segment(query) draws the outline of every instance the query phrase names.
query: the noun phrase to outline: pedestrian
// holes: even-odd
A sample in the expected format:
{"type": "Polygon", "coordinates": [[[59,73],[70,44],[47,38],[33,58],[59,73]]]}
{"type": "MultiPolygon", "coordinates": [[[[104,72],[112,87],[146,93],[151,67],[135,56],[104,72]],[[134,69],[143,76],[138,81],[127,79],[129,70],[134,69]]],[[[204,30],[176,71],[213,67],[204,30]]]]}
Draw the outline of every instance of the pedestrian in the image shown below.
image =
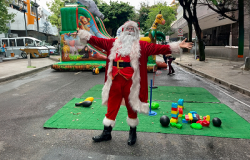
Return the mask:
{"type": "Polygon", "coordinates": [[[148,56],[160,54],[164,55],[173,52],[179,52],[180,47],[183,48],[187,48],[191,49],[193,44],[185,41],[171,43],[168,45],[161,45],[140,41],[139,34],[139,30],[136,22],[128,21],[122,27],[121,35],[116,40],[115,38],[107,39],[100,38],[91,35],[88,31],[82,30],[78,30],[78,35],[83,43],[89,43],[90,45],[97,46],[107,51],[106,69],[105,76],[105,83],[102,92],[102,104],[107,106],[107,112],[103,120],[104,128],[103,132],[99,135],[92,138],[95,142],[107,141],[112,139],[111,132],[115,124],[117,114],[121,105],[125,105],[128,113],[127,122],[130,127],[129,136],[127,144],[132,145],[136,143],[137,136],[136,133],[136,127],[139,123],[137,113],[144,113],[148,114],[149,110],[148,95],[147,64],[148,56]]]}
{"type": "Polygon", "coordinates": [[[6,50],[5,52],[6,48],[5,50],[6,45],[3,43],[2,48],[1,46],[2,57],[6,57],[6,50]]]}
{"type": "Polygon", "coordinates": [[[175,69],[174,71],[172,64],[171,66],[173,60],[175,60],[175,58],[170,54],[166,54],[168,55],[163,55],[163,60],[164,58],[165,63],[167,63],[169,68],[169,72],[168,75],[170,75],[174,73],[175,73],[175,69]]]}

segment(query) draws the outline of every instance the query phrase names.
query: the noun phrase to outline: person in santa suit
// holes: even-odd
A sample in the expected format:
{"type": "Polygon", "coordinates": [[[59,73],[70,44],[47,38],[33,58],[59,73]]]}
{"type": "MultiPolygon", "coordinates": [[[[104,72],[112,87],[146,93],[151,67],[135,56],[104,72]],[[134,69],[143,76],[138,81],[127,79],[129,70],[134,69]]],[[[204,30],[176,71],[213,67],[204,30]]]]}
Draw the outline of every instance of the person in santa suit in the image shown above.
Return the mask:
{"type": "Polygon", "coordinates": [[[136,22],[128,21],[122,27],[122,34],[116,39],[104,39],[93,36],[88,32],[84,30],[78,30],[78,35],[82,41],[91,45],[95,45],[107,51],[106,69],[105,76],[105,83],[102,92],[102,104],[107,106],[107,112],[103,120],[104,128],[103,132],[99,135],[92,138],[95,142],[107,141],[112,139],[111,132],[115,125],[117,114],[121,105],[125,105],[128,113],[127,122],[130,127],[128,142],[127,142],[129,146],[135,144],[137,138],[136,131],[136,127],[139,123],[137,115],[139,113],[143,113],[148,114],[149,110],[148,95],[147,65],[148,56],[153,55],[161,54],[163,55],[175,52],[179,53],[180,48],[187,48],[191,49],[193,44],[185,42],[186,41],[169,43],[169,45],[161,45],[145,42],[139,40],[139,30],[136,22]]]}

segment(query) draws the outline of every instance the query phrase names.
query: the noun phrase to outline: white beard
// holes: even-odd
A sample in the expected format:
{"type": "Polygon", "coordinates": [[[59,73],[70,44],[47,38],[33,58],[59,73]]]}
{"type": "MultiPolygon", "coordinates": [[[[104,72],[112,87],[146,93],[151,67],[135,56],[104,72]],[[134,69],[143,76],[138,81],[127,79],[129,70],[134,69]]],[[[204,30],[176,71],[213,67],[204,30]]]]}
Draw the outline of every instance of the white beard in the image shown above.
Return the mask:
{"type": "Polygon", "coordinates": [[[120,46],[117,52],[118,52],[118,56],[122,55],[121,56],[123,57],[129,55],[131,52],[132,46],[135,40],[137,40],[136,35],[135,37],[135,32],[134,32],[125,31],[121,33],[120,37],[118,37],[118,39],[120,42],[120,46]]]}

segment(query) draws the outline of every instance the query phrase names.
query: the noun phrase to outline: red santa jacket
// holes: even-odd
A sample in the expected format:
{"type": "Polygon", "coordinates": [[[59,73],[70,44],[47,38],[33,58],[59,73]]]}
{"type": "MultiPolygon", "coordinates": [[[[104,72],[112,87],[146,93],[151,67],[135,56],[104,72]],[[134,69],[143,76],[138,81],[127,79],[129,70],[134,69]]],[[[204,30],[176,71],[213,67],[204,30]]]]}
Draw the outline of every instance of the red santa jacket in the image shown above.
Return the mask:
{"type": "MultiPolygon", "coordinates": [[[[131,62],[130,63],[134,71],[132,78],[133,83],[131,87],[131,92],[129,96],[129,100],[131,107],[132,105],[133,110],[144,113],[148,113],[149,109],[149,104],[147,103],[148,97],[148,91],[147,68],[147,64],[148,56],[152,55],[165,54],[171,54],[171,52],[178,52],[180,48],[179,45],[179,41],[168,45],[161,45],[140,41],[134,43],[131,50],[130,57],[131,62]]],[[[78,34],[81,40],[89,40],[86,42],[92,45],[95,45],[107,51],[106,69],[105,78],[105,84],[103,88],[102,95],[102,104],[106,106],[108,98],[110,88],[112,84],[112,75],[113,61],[115,58],[119,43],[118,39],[106,39],[100,38],[93,36],[87,32],[82,31],[78,34]]]]}

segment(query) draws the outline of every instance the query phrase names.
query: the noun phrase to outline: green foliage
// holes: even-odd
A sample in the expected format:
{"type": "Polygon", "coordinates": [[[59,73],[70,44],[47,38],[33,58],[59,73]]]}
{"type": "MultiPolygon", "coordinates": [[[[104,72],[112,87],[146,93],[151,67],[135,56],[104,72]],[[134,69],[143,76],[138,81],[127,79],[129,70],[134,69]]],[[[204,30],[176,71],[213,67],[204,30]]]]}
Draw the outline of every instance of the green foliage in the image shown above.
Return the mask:
{"type": "Polygon", "coordinates": [[[115,35],[118,28],[131,18],[132,20],[132,16],[136,13],[134,13],[134,7],[129,5],[128,3],[120,2],[115,1],[117,2],[110,1],[110,5],[104,2],[98,5],[98,7],[100,11],[105,17],[105,19],[103,21],[107,29],[112,29],[112,35],[115,35]]]}
{"type": "Polygon", "coordinates": [[[150,11],[151,6],[150,8],[145,2],[141,2],[140,5],[139,16],[138,14],[139,18],[138,20],[140,24],[140,27],[143,31],[144,32],[148,30],[149,28],[146,27],[146,20],[148,19],[148,15],[150,11]]]}
{"type": "Polygon", "coordinates": [[[96,5],[98,5],[104,2],[102,1],[104,0],[92,0],[94,1],[96,5]]]}
{"type": "Polygon", "coordinates": [[[149,12],[148,17],[145,23],[145,28],[147,28],[148,29],[144,31],[148,31],[151,27],[155,20],[157,13],[158,15],[160,10],[166,22],[165,25],[163,25],[159,24],[157,30],[162,32],[167,35],[169,35],[173,34],[170,26],[171,24],[176,18],[175,19],[176,12],[173,7],[167,6],[167,3],[159,3],[148,10],[151,12],[149,12]]]}
{"type": "Polygon", "coordinates": [[[52,2],[48,3],[46,3],[46,4],[51,12],[52,13],[51,16],[48,17],[49,20],[51,24],[55,26],[59,29],[61,29],[61,15],[60,10],[63,6],[64,8],[64,2],[67,0],[53,0],[52,2]]]}
{"type": "Polygon", "coordinates": [[[0,34],[3,33],[7,33],[9,28],[7,26],[8,23],[13,23],[14,21],[15,14],[9,14],[7,8],[9,3],[8,0],[0,0],[0,14],[1,12],[0,17],[0,34]]]}

